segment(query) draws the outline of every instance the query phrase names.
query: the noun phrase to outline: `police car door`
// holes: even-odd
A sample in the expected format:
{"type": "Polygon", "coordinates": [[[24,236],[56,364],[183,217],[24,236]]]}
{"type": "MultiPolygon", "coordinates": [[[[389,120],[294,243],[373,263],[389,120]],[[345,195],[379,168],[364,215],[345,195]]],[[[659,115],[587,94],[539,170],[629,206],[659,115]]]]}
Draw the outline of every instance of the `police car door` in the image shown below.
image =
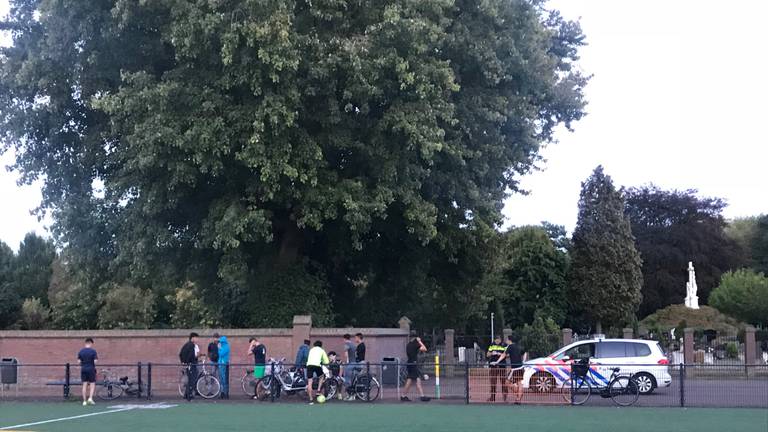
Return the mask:
{"type": "Polygon", "coordinates": [[[597,385],[601,387],[608,385],[611,376],[613,372],[612,369],[616,367],[625,368],[626,364],[625,343],[617,341],[600,341],[597,345],[596,357],[594,361],[596,363],[593,367],[593,374],[597,385]]]}

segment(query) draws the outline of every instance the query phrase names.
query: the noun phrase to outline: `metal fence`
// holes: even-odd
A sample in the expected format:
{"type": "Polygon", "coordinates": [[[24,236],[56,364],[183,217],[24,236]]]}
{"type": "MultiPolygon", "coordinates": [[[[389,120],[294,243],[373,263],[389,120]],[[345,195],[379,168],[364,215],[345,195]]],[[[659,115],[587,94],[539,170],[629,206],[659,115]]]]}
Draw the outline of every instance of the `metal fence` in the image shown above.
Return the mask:
{"type": "MultiPolygon", "coordinates": [[[[768,365],[707,365],[703,364],[659,366],[660,365],[596,365],[593,369],[599,376],[593,378],[593,394],[587,405],[613,405],[612,401],[601,393],[610,380],[611,368],[618,367],[621,374],[632,373],[634,378],[647,377],[640,370],[649,369],[657,387],[650,394],[641,394],[634,406],[657,407],[739,407],[768,408],[768,365]],[[661,376],[668,377],[668,383],[657,383],[661,376]]],[[[513,370],[507,368],[495,369],[467,364],[442,364],[424,361],[416,365],[425,396],[435,401],[471,404],[513,404],[516,399],[516,390],[507,379],[513,370]]],[[[104,394],[107,383],[121,383],[120,399],[143,399],[180,400],[183,396],[185,369],[181,365],[138,363],[130,365],[99,365],[97,377],[97,398],[104,394]]],[[[78,398],[81,390],[79,366],[67,364],[47,364],[43,365],[14,365],[16,384],[0,384],[0,397],[13,400],[36,400],[50,398],[78,398]]],[[[521,404],[540,405],[565,405],[573,403],[566,383],[570,375],[570,365],[526,365],[527,372],[516,377],[523,380],[521,404]]],[[[413,377],[415,371],[396,361],[359,365],[359,373],[367,373],[374,377],[379,388],[374,401],[398,401],[404,395],[415,401],[420,395],[414,384],[406,394],[405,384],[410,371],[413,377]]],[[[221,391],[228,391],[228,399],[244,401],[251,398],[256,384],[252,364],[232,364],[220,366],[208,365],[199,369],[221,381],[221,391]]],[[[307,400],[304,391],[282,393],[276,401],[283,402],[307,400]]],[[[4,370],[6,379],[10,372],[7,365],[4,370]]],[[[292,365],[283,365],[288,370],[292,365]]]]}

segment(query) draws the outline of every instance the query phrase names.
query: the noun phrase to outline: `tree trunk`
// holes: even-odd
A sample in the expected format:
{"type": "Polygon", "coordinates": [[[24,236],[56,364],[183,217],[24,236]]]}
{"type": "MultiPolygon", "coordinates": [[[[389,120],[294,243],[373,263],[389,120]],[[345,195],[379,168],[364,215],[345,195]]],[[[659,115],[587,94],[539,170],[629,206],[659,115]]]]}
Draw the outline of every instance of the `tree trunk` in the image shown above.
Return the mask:
{"type": "Polygon", "coordinates": [[[303,240],[302,232],[291,217],[288,220],[281,224],[279,231],[279,249],[276,264],[281,267],[286,267],[291,265],[298,261],[303,240]]]}

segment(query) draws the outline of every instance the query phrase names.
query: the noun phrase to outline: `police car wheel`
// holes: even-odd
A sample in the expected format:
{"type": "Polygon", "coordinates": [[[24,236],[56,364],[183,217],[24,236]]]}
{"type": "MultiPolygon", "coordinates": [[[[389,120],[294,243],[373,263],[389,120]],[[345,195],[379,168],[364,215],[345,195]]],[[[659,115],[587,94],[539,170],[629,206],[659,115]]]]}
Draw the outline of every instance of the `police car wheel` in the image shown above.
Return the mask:
{"type": "Polygon", "coordinates": [[[655,390],[656,386],[655,380],[650,374],[644,373],[640,373],[633,376],[633,378],[637,385],[640,393],[644,395],[651,394],[655,390]]]}
{"type": "Polygon", "coordinates": [[[548,393],[552,391],[555,387],[555,380],[553,376],[547,373],[540,372],[535,374],[531,379],[531,385],[537,392],[542,393],[548,393]]]}

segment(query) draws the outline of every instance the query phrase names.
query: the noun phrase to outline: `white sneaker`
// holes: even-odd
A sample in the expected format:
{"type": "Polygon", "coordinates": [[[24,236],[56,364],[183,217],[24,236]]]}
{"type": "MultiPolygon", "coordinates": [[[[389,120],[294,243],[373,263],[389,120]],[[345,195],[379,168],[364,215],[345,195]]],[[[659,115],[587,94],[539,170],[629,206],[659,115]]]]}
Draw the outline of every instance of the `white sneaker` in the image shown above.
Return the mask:
{"type": "Polygon", "coordinates": [[[83,406],[87,406],[88,405],[87,401],[83,401],[82,404],[83,406]]]}
{"type": "Polygon", "coordinates": [[[93,399],[90,399],[87,401],[88,405],[95,405],[95,401],[94,403],[93,399]]]}

